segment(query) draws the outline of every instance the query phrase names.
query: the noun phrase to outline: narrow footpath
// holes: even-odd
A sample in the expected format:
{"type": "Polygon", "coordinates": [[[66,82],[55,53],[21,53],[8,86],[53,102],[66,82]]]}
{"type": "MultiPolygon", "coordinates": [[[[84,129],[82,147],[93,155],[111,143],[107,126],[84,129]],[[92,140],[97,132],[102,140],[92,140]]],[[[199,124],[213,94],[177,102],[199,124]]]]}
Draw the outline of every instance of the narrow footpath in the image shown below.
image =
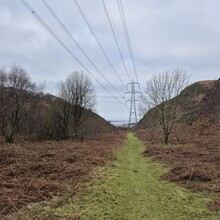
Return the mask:
{"type": "Polygon", "coordinates": [[[93,182],[90,183],[86,191],[83,195],[75,196],[72,202],[62,204],[58,207],[45,207],[40,211],[44,211],[47,217],[56,216],[56,219],[113,219],[120,220],[157,219],[220,219],[219,213],[209,211],[206,204],[210,202],[210,195],[202,193],[193,193],[186,189],[164,180],[159,177],[168,169],[154,162],[149,158],[144,158],[141,154],[144,150],[144,145],[136,138],[132,134],[128,134],[127,140],[123,147],[116,154],[116,158],[105,167],[97,170],[93,182]]]}

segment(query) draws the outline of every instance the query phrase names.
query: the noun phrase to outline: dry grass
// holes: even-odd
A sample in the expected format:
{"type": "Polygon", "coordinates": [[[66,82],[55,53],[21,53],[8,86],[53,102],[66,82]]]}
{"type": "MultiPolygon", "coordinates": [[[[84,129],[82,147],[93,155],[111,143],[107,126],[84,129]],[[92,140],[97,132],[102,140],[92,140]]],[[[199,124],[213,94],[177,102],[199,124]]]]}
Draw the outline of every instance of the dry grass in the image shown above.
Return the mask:
{"type": "Polygon", "coordinates": [[[168,165],[170,168],[169,172],[162,176],[162,178],[172,181],[194,190],[207,190],[212,192],[216,195],[216,199],[212,202],[211,207],[216,210],[220,210],[219,200],[220,186],[220,147],[219,140],[220,136],[217,129],[213,126],[209,126],[205,129],[206,124],[199,124],[198,122],[194,126],[187,128],[182,128],[182,132],[177,133],[181,135],[178,141],[175,139],[175,135],[172,135],[171,140],[172,144],[167,146],[160,144],[162,139],[161,133],[157,129],[154,133],[150,130],[140,130],[136,132],[137,136],[144,141],[147,147],[143,155],[152,157],[156,160],[168,165]],[[154,138],[158,136],[158,140],[154,138]],[[151,134],[153,134],[153,138],[151,134]]]}
{"type": "Polygon", "coordinates": [[[50,199],[54,196],[65,193],[71,196],[75,194],[83,181],[87,180],[90,172],[94,167],[104,164],[107,158],[109,158],[114,150],[123,144],[126,134],[127,133],[119,133],[116,135],[112,133],[104,135],[100,140],[92,140],[83,142],[63,141],[48,141],[41,143],[29,143],[22,145],[8,145],[1,149],[0,156],[0,218],[16,211],[26,206],[30,203],[37,202],[50,199]]]}

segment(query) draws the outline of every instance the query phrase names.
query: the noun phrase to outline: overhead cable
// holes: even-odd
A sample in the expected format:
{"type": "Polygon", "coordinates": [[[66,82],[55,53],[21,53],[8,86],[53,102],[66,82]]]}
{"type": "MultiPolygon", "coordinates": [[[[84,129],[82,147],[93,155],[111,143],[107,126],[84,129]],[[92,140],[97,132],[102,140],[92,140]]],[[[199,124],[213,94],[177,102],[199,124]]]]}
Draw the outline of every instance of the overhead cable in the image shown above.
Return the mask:
{"type": "Polygon", "coordinates": [[[44,21],[32,7],[28,4],[26,0],[20,0],[20,1],[32,14],[44,28],[48,31],[50,35],[54,37],[58,42],[69,54],[73,59],[79,63],[82,68],[86,70],[86,71],[100,86],[116,100],[121,104],[123,105],[125,104],[121,101],[106,88],[91,72],[74,54],[68,47],[56,34],[44,21]]]}
{"type": "Polygon", "coordinates": [[[123,98],[123,94],[122,96],[119,91],[114,88],[113,86],[105,76],[100,70],[97,66],[88,55],[81,46],[76,39],[75,39],[67,28],[57,15],[55,12],[47,2],[46,0],[41,0],[42,2],[55,19],[60,25],[73,42],[77,45],[78,48],[81,52],[87,59],[90,63],[96,70],[105,80],[110,87],[120,96],[123,98]]]}
{"type": "Polygon", "coordinates": [[[90,31],[97,43],[106,59],[110,65],[112,69],[119,79],[122,84],[123,84],[125,88],[126,87],[125,83],[124,83],[119,74],[116,70],[107,54],[104,49],[95,33],[87,18],[84,13],[80,5],[77,0],[73,0],[79,11],[88,27],[90,31]]]}
{"type": "Polygon", "coordinates": [[[116,36],[112,23],[110,17],[110,15],[109,15],[107,7],[105,3],[105,0],[102,0],[103,7],[108,20],[108,22],[110,26],[115,42],[120,56],[124,67],[128,78],[129,80],[130,81],[131,81],[127,68],[125,64],[125,62],[120,48],[119,43],[116,36]]]}
{"type": "Polygon", "coordinates": [[[124,11],[123,4],[122,0],[117,0],[119,10],[121,19],[124,32],[128,48],[132,64],[134,72],[134,74],[136,78],[136,79],[138,83],[138,79],[135,63],[133,53],[130,40],[129,36],[129,32],[128,31],[126,19],[124,11]]]}

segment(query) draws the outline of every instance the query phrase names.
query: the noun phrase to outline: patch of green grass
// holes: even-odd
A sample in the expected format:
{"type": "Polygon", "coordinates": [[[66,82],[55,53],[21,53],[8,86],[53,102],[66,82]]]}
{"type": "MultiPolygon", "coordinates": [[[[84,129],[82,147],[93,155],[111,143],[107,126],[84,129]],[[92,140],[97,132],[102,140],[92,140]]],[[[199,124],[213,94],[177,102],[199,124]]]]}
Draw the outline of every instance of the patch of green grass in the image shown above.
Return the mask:
{"type": "Polygon", "coordinates": [[[55,198],[51,201],[33,206],[28,212],[21,214],[27,216],[32,219],[36,219],[37,215],[41,219],[95,219],[115,219],[119,220],[156,219],[220,219],[220,213],[208,211],[207,204],[211,201],[210,194],[192,192],[177,185],[160,179],[160,176],[169,170],[164,167],[152,161],[148,158],[144,158],[141,154],[145,148],[143,144],[130,133],[126,143],[123,147],[117,154],[116,160],[110,163],[105,167],[96,170],[95,177],[93,181],[88,184],[87,189],[84,193],[79,193],[73,198],[64,197],[60,198],[55,198]]]}

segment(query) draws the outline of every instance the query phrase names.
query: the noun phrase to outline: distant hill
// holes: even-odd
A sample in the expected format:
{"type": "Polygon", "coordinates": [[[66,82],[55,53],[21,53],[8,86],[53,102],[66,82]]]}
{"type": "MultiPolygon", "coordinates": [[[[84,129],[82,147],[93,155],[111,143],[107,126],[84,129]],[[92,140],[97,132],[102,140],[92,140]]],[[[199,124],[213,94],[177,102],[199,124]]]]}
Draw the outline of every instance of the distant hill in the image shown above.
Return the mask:
{"type": "MultiPolygon", "coordinates": [[[[177,118],[170,138],[171,142],[179,143],[200,142],[204,143],[208,141],[212,138],[219,136],[220,132],[218,130],[220,127],[220,79],[218,80],[214,80],[200,81],[192,84],[184,89],[181,93],[183,97],[182,101],[178,107],[177,118]]],[[[154,107],[147,112],[134,128],[136,130],[142,130],[143,135],[146,134],[147,138],[152,142],[162,142],[163,138],[161,129],[157,121],[153,116],[154,107]]]]}
{"type": "MultiPolygon", "coordinates": [[[[98,136],[103,133],[115,131],[115,126],[110,123],[96,113],[90,110],[85,110],[87,111],[86,115],[87,114],[86,120],[84,121],[80,127],[79,133],[82,138],[93,138],[98,136]]],[[[52,103],[61,99],[60,98],[50,94],[46,94],[42,96],[42,102],[47,109],[51,107],[51,103],[52,103]]]]}
{"type": "MultiPolygon", "coordinates": [[[[16,141],[27,140],[45,140],[52,139],[59,140],[69,138],[76,138],[76,136],[72,130],[70,130],[68,137],[64,135],[64,122],[61,120],[54,120],[61,116],[63,111],[60,111],[61,103],[65,102],[60,98],[50,94],[37,93],[33,93],[21,90],[17,90],[13,88],[3,88],[4,96],[10,98],[10,103],[5,97],[5,106],[1,108],[1,112],[3,112],[4,108],[8,108],[7,118],[8,124],[8,128],[11,128],[10,120],[11,112],[17,112],[13,110],[15,105],[13,100],[16,99],[16,93],[21,97],[17,105],[20,106],[19,117],[20,117],[19,122],[21,125],[18,131],[16,131],[16,141]],[[53,116],[57,114],[57,118],[53,116]],[[57,108],[59,111],[56,111],[57,108]]],[[[86,108],[84,112],[86,116],[79,128],[78,133],[78,138],[83,139],[87,139],[98,138],[102,133],[111,132],[115,130],[115,126],[106,121],[106,120],[91,110],[86,110],[86,108]]],[[[73,126],[73,120],[71,123],[73,126]]],[[[0,126],[1,129],[1,123],[0,126]]]]}

